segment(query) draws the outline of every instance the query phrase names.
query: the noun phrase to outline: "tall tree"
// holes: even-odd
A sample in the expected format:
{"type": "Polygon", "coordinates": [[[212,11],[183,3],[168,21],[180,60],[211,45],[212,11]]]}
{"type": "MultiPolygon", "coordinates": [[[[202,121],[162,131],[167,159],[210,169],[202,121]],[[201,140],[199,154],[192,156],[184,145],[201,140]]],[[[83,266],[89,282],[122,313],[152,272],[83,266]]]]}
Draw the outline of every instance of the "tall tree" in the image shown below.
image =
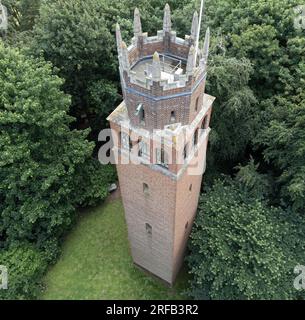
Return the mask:
{"type": "Polygon", "coordinates": [[[296,97],[294,102],[288,99],[281,97],[275,97],[271,103],[271,107],[268,108],[268,116],[269,120],[256,139],[257,143],[264,146],[264,156],[267,162],[274,165],[276,169],[277,182],[281,197],[285,205],[303,213],[305,206],[305,98],[296,97]]]}
{"type": "Polygon", "coordinates": [[[213,128],[210,141],[211,147],[211,155],[213,158],[213,162],[225,162],[230,161],[233,163],[243,159],[247,147],[251,142],[256,133],[257,123],[256,118],[257,108],[256,99],[248,84],[252,72],[252,68],[249,60],[245,59],[240,60],[222,55],[212,54],[208,70],[207,87],[206,92],[216,97],[211,125],[213,128]]]}
{"type": "Polygon", "coordinates": [[[27,31],[31,30],[33,27],[35,22],[35,18],[38,17],[41,0],[3,0],[2,3],[7,7],[9,16],[9,32],[12,33],[27,31]]]}
{"type": "MultiPolygon", "coordinates": [[[[0,44],[0,85],[2,89],[0,95],[0,216],[0,246],[5,246],[14,241],[25,239],[38,243],[50,238],[58,236],[73,219],[75,208],[79,203],[87,201],[79,192],[79,185],[75,185],[75,181],[79,181],[85,166],[90,164],[94,144],[86,141],[87,131],[70,131],[69,126],[73,119],[67,114],[70,104],[70,98],[60,91],[62,80],[52,74],[50,65],[41,60],[35,60],[27,58],[14,49],[5,48],[0,44]]],[[[100,198],[104,198],[108,182],[101,180],[99,184],[101,188],[100,198]]],[[[82,181],[90,191],[92,187],[91,180],[86,178],[82,181]]],[[[95,168],[95,175],[99,169],[95,168]]]]}
{"type": "Polygon", "coordinates": [[[104,16],[104,3],[96,0],[83,1],[79,0],[52,1],[47,1],[41,5],[40,16],[34,29],[31,50],[37,57],[42,53],[45,59],[51,62],[58,70],[59,75],[65,79],[64,90],[72,96],[72,102],[71,115],[76,117],[78,121],[78,127],[92,126],[96,138],[101,125],[97,120],[101,121],[113,108],[118,98],[116,81],[117,77],[115,53],[115,37],[108,28],[104,16]]]}
{"type": "Polygon", "coordinates": [[[196,299],[225,299],[229,300],[240,299],[295,299],[299,293],[293,288],[293,281],[295,277],[293,273],[295,267],[299,262],[303,254],[305,246],[300,240],[305,225],[299,217],[289,212],[284,212],[280,209],[268,206],[262,201],[253,196],[253,190],[249,193],[245,187],[229,178],[225,180],[219,180],[200,198],[199,213],[191,237],[188,261],[191,273],[195,277],[191,281],[190,296],[196,299]]]}

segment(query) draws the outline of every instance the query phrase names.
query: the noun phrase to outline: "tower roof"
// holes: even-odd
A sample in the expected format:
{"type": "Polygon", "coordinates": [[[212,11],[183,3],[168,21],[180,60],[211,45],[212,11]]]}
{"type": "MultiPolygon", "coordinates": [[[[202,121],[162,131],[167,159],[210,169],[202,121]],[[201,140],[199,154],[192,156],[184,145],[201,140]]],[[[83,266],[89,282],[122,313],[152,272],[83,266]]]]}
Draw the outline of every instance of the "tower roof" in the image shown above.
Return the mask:
{"type": "MultiPolygon", "coordinates": [[[[172,28],[171,13],[169,5],[167,3],[164,10],[163,25],[163,29],[159,31],[156,36],[150,36],[142,31],[140,12],[136,7],[134,14],[134,37],[129,48],[122,40],[121,31],[118,24],[116,28],[116,35],[118,47],[120,66],[122,73],[127,72],[130,82],[138,86],[150,89],[154,82],[159,82],[163,90],[167,90],[186,87],[189,82],[203,76],[206,71],[206,63],[200,63],[199,66],[195,63],[196,59],[196,51],[194,46],[197,45],[196,41],[199,29],[198,12],[194,13],[192,21],[191,36],[186,35],[184,39],[177,37],[176,33],[172,28]]],[[[206,39],[204,44],[203,55],[206,62],[207,60],[209,41],[209,29],[206,34],[206,39]]]]}

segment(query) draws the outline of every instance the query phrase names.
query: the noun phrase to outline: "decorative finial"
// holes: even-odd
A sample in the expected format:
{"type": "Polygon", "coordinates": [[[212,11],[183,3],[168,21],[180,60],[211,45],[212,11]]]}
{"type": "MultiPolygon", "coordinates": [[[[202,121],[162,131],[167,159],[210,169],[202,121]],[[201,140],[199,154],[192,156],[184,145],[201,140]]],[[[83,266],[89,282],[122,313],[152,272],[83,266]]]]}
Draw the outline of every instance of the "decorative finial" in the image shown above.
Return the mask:
{"type": "Polygon", "coordinates": [[[122,57],[122,64],[124,69],[129,70],[130,68],[130,64],[128,55],[128,51],[126,43],[123,40],[121,45],[122,57]]]}
{"type": "Polygon", "coordinates": [[[186,69],[187,73],[192,73],[195,66],[194,64],[195,62],[195,47],[192,45],[189,52],[187,64],[187,68],[186,69]]]}
{"type": "Polygon", "coordinates": [[[120,55],[122,44],[122,38],[121,33],[120,26],[117,22],[116,27],[116,37],[118,52],[120,55]]]}
{"type": "Polygon", "coordinates": [[[203,55],[202,60],[204,60],[204,63],[207,64],[209,54],[210,38],[210,28],[208,27],[206,31],[204,43],[203,48],[203,55]]]}
{"type": "Polygon", "coordinates": [[[198,26],[199,28],[199,20],[198,13],[199,12],[195,11],[193,17],[191,32],[192,39],[196,41],[198,32],[199,31],[198,26]]]}
{"type": "Polygon", "coordinates": [[[156,82],[160,81],[161,79],[161,69],[160,58],[158,52],[155,52],[153,56],[152,73],[152,80],[156,82]]]}
{"type": "Polygon", "coordinates": [[[142,29],[140,13],[138,8],[135,8],[134,15],[134,35],[137,36],[141,36],[142,34],[142,29]]]}
{"type": "Polygon", "coordinates": [[[164,14],[163,27],[163,31],[166,32],[170,32],[171,30],[171,13],[169,4],[167,3],[164,10],[164,14]]]}

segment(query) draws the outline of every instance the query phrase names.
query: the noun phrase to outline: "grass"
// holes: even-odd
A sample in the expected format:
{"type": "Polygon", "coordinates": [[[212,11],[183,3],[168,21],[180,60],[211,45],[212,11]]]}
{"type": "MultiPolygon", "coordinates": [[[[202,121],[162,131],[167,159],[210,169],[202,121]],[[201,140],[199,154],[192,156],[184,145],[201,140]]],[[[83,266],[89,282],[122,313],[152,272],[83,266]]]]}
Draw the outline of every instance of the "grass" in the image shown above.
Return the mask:
{"type": "Polygon", "coordinates": [[[67,237],[63,246],[62,254],[57,264],[51,267],[44,279],[45,289],[40,299],[55,300],[97,300],[102,299],[106,300],[121,299],[149,300],[154,299],[162,300],[173,299],[184,299],[183,292],[186,287],[188,276],[186,270],[182,271],[174,288],[168,288],[162,283],[143,273],[134,267],[130,254],[122,203],[120,199],[107,202],[103,205],[92,210],[88,210],[83,214],[75,228],[67,237]]]}

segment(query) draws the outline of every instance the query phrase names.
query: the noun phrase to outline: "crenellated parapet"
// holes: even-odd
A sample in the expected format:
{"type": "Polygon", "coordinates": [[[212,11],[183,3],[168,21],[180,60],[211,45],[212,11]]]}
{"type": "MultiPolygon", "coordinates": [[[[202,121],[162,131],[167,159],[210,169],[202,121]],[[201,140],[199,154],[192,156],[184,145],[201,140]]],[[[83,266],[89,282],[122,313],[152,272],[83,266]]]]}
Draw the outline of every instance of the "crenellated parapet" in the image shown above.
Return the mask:
{"type": "Polygon", "coordinates": [[[180,38],[172,28],[171,13],[168,3],[164,8],[163,28],[153,37],[143,32],[140,13],[137,7],[134,12],[134,36],[131,40],[129,46],[123,41],[119,24],[116,28],[116,36],[121,80],[124,97],[130,120],[132,125],[150,130],[155,129],[162,129],[166,126],[175,123],[186,125],[192,122],[198,113],[203,100],[206,79],[210,37],[208,28],[206,35],[203,48],[198,50],[196,43],[199,30],[199,20],[197,11],[193,16],[190,35],[186,35],[184,39],[180,38]],[[141,114],[145,115],[145,119],[141,119],[141,114]]]}
{"type": "Polygon", "coordinates": [[[124,42],[123,43],[119,25],[117,27],[116,34],[119,58],[121,72],[128,81],[133,84],[151,90],[155,82],[158,82],[161,88],[165,91],[180,88],[188,87],[190,83],[194,83],[199,78],[206,72],[207,57],[208,53],[209,39],[206,39],[204,49],[195,52],[195,46],[196,36],[198,32],[198,12],[194,13],[191,31],[191,35],[185,36],[185,39],[179,38],[176,33],[172,28],[170,6],[167,4],[164,11],[163,30],[158,31],[156,36],[150,36],[142,31],[141,19],[139,10],[135,8],[134,17],[134,36],[126,50],[124,42]],[[161,69],[161,77],[156,81],[152,78],[155,72],[154,68],[161,69]],[[152,60],[156,51],[160,57],[160,66],[152,60]],[[195,54],[197,54],[199,63],[194,64],[195,58],[195,54]]]}

